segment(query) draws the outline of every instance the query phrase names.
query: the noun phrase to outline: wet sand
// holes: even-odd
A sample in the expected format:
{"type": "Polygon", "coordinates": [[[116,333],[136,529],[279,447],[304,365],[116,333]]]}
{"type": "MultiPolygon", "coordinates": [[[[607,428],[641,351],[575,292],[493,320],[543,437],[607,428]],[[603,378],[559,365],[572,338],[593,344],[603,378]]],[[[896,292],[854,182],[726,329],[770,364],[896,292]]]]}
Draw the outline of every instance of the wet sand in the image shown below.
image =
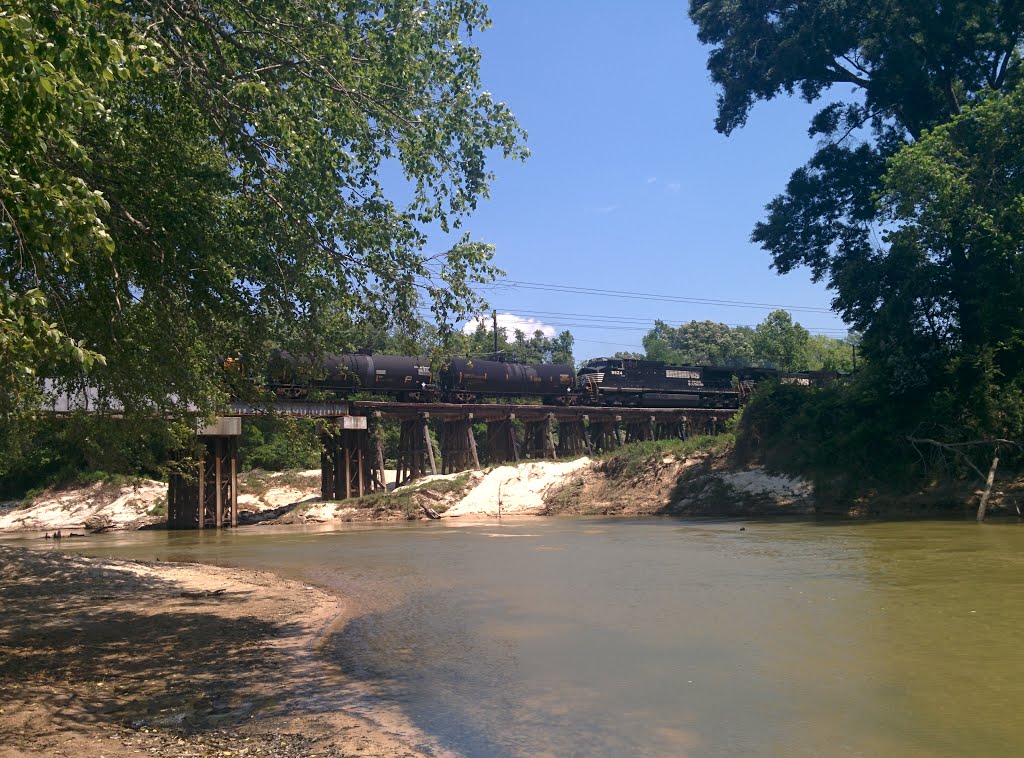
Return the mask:
{"type": "Polygon", "coordinates": [[[319,649],[347,621],[343,600],[324,591],[263,572],[201,565],[101,560],[81,556],[0,546],[0,758],[37,755],[88,758],[132,756],[270,755],[277,756],[404,756],[441,755],[445,752],[382,706],[379,718],[345,708],[359,696],[319,649]]]}

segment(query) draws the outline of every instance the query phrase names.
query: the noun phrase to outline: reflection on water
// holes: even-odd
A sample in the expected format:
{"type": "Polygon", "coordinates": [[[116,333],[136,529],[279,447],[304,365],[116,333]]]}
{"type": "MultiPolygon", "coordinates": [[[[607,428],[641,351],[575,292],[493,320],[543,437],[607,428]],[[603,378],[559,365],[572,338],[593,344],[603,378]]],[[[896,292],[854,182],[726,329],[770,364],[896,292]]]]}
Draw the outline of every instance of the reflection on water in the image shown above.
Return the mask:
{"type": "Polygon", "coordinates": [[[1016,524],[918,523],[856,524],[574,520],[555,519],[483,524],[449,523],[383,527],[240,530],[234,533],[146,533],[115,535],[60,546],[101,555],[202,561],[267,569],[333,587],[351,599],[360,615],[328,641],[328,653],[346,675],[372,682],[374,693],[399,706],[418,726],[467,755],[808,755],[992,756],[1024,753],[1024,734],[1015,712],[1024,695],[1018,637],[1024,618],[1018,578],[1024,561],[1024,532],[1016,524]]]}

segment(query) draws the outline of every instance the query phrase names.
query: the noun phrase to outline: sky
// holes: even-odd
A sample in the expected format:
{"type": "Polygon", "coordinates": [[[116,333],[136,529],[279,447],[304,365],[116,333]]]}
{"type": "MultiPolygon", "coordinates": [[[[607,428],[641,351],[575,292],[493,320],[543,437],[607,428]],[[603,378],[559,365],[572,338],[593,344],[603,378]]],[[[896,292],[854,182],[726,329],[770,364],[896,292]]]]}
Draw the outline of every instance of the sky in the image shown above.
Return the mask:
{"type": "Polygon", "coordinates": [[[473,37],[482,52],[482,86],[510,107],[528,133],[531,156],[525,163],[495,160],[491,195],[464,225],[474,238],[496,245],[495,264],[506,272],[507,283],[482,292],[492,306],[527,326],[541,325],[547,333],[567,328],[575,335],[575,358],[583,360],[625,350],[642,351],[641,339],[656,317],[673,324],[708,319],[733,325],[758,323],[775,307],[786,307],[811,333],[845,336],[843,321],[829,311],[830,293],[803,268],[782,277],[770,269],[770,255],[748,240],[754,223],[762,218],[764,206],[783,189],[791,171],[808,160],[816,144],[806,135],[810,116],[820,108],[790,97],[756,105],[745,127],[726,137],[713,130],[717,93],[704,66],[709,49],[699,43],[684,0],[646,0],[642,4],[608,0],[491,0],[492,28],[473,37]],[[638,293],[619,297],[555,291],[552,287],[638,293]],[[754,306],[724,305],[721,301],[761,304],[754,306]]]}

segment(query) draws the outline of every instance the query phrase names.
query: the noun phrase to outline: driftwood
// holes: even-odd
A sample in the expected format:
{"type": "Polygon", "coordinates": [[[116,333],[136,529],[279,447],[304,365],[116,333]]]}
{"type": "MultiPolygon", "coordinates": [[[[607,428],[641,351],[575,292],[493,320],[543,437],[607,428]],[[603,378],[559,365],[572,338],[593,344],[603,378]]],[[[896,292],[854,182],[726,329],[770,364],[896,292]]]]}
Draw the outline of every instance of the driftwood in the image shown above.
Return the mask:
{"type": "Polygon", "coordinates": [[[226,588],[222,588],[215,590],[189,591],[181,591],[180,596],[191,598],[203,598],[221,596],[226,592],[226,588]]]}
{"type": "MultiPolygon", "coordinates": [[[[1017,441],[999,438],[983,440],[976,440],[958,443],[947,443],[929,438],[919,438],[907,435],[907,439],[919,454],[918,444],[928,445],[953,454],[961,461],[967,464],[985,483],[981,494],[976,518],[979,523],[983,522],[986,515],[988,502],[992,491],[999,462],[1000,446],[1012,446],[1024,451],[1024,445],[1017,441]],[[993,445],[993,458],[987,475],[972,461],[965,451],[969,449],[986,445],[993,445]]],[[[1018,503],[1016,507],[1017,515],[1022,515],[1018,503]]]]}
{"type": "Polygon", "coordinates": [[[440,514],[430,507],[426,505],[421,503],[420,506],[428,518],[436,520],[441,518],[440,514]]]}
{"type": "Polygon", "coordinates": [[[999,461],[998,454],[998,446],[996,449],[997,454],[993,458],[984,489],[981,497],[977,514],[977,522],[983,522],[986,514],[987,504],[993,485],[999,461]]]}

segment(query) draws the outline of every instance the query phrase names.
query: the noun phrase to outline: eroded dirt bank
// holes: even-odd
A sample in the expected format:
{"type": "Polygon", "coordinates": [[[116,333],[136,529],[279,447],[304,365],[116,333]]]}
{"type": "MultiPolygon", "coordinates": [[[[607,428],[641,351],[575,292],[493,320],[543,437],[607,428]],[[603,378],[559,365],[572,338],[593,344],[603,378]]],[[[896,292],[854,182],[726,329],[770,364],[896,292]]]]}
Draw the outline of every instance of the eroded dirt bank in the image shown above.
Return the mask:
{"type": "Polygon", "coordinates": [[[317,650],[344,619],[345,606],[335,595],[265,573],[192,564],[158,564],[97,560],[86,557],[0,546],[0,758],[23,756],[72,756],[76,757],[252,755],[295,756],[415,756],[444,753],[384,708],[373,722],[345,710],[352,688],[317,650]]]}
{"type": "MultiPolygon", "coordinates": [[[[426,477],[390,492],[339,501],[324,501],[319,498],[319,471],[249,472],[240,479],[239,525],[385,521],[432,518],[489,518],[499,515],[667,515],[713,517],[836,517],[841,518],[970,517],[977,508],[980,482],[964,481],[928,485],[911,491],[869,493],[855,498],[819,493],[809,481],[778,475],[757,466],[736,464],[727,444],[695,452],[676,441],[630,446],[596,460],[531,461],[450,475],[426,477]]],[[[0,508],[0,531],[64,529],[63,538],[99,518],[113,528],[129,529],[162,525],[165,517],[159,508],[167,488],[163,483],[145,481],[117,484],[96,484],[45,491],[31,503],[10,503],[0,508]]],[[[1024,477],[1005,475],[995,486],[990,504],[991,514],[1017,516],[1017,508],[1024,500],[1024,477]]]]}
{"type": "MultiPolygon", "coordinates": [[[[818,492],[810,481],[770,472],[762,467],[736,464],[728,448],[714,453],[656,454],[639,459],[635,456],[615,456],[597,461],[575,475],[569,476],[547,496],[546,514],[647,516],[651,515],[764,518],[783,517],[814,518],[973,518],[978,506],[981,482],[970,481],[931,483],[908,491],[873,492],[851,498],[818,492]]],[[[1018,516],[1018,506],[1024,511],[1024,477],[1014,473],[998,481],[988,504],[990,516],[1018,516]]]]}
{"type": "Polygon", "coordinates": [[[649,515],[733,516],[806,515],[815,513],[813,489],[809,483],[771,474],[759,468],[731,470],[723,456],[701,453],[680,456],[670,452],[655,454],[644,460],[614,457],[598,461],[575,476],[569,477],[547,497],[547,514],[606,515],[638,516],[649,515]]]}

